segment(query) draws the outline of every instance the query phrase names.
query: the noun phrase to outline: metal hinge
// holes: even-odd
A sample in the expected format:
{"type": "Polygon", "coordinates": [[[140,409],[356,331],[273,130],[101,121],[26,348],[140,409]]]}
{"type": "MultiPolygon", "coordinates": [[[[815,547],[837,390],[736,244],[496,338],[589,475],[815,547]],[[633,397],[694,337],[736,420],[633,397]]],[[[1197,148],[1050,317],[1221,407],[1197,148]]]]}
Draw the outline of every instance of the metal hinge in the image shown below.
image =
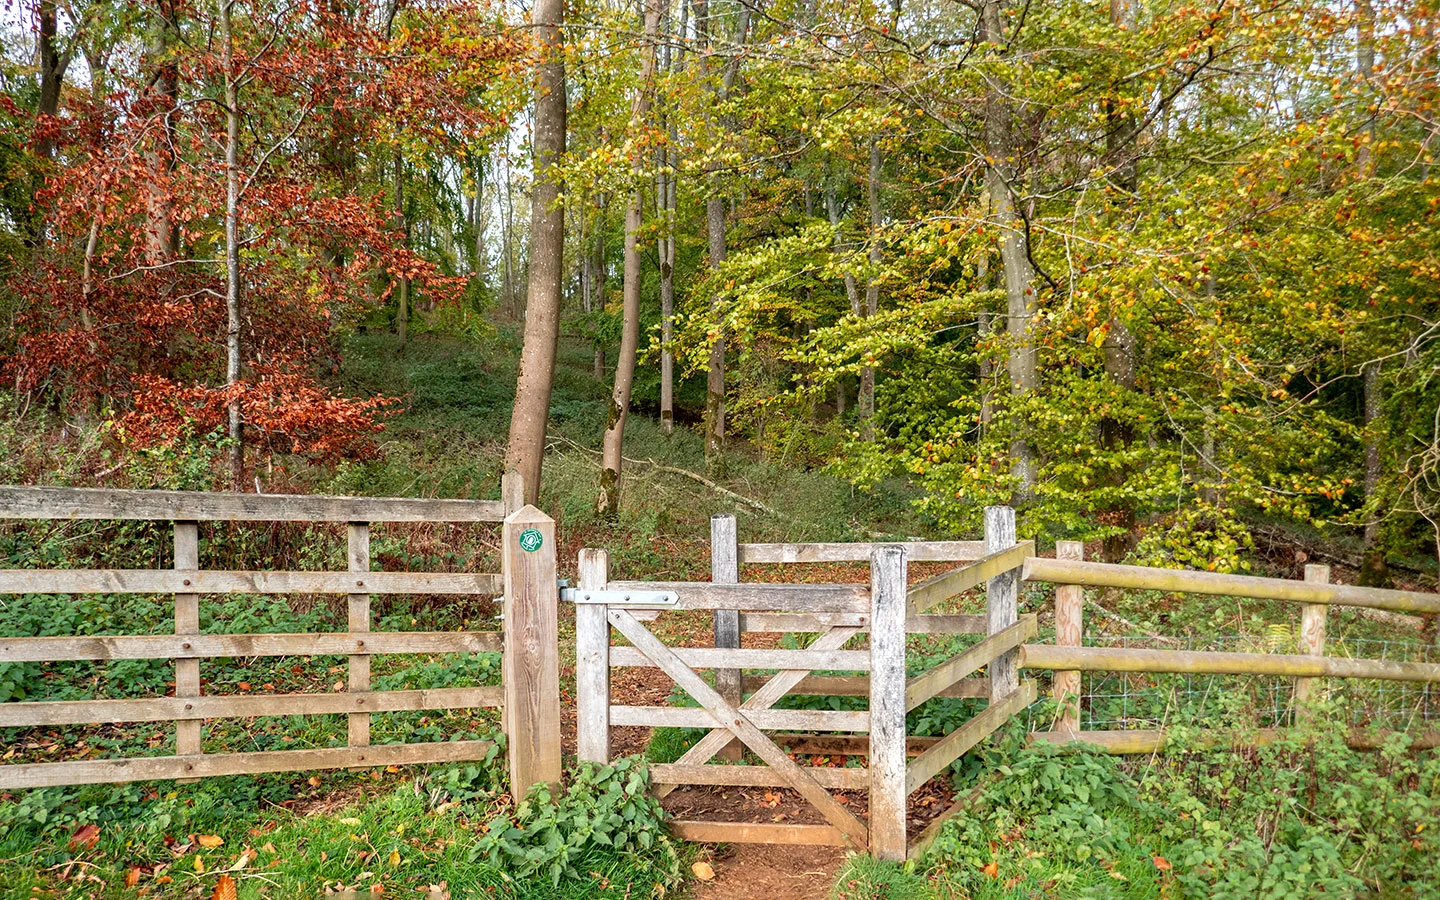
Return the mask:
{"type": "Polygon", "coordinates": [[[674,591],[642,590],[604,590],[569,588],[561,589],[560,598],[564,601],[579,604],[600,604],[612,606],[655,607],[673,606],[679,601],[678,593],[674,591]]]}

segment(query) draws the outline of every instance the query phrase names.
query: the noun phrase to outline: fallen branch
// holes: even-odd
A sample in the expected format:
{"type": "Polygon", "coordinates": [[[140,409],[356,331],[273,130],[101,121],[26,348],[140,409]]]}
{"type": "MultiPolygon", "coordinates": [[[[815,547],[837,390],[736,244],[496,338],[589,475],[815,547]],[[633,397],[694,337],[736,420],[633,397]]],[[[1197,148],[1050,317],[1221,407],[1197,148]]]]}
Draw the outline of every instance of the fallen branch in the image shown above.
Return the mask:
{"type": "MultiPolygon", "coordinates": [[[[659,471],[688,478],[753,509],[778,518],[787,518],[776,510],[761,502],[744,496],[696,473],[681,468],[660,463],[652,459],[635,459],[621,456],[622,461],[637,465],[648,465],[659,471]]],[[[588,454],[601,455],[600,451],[594,451],[560,435],[550,436],[588,454]]],[[[592,464],[601,467],[592,460],[592,464]]]]}

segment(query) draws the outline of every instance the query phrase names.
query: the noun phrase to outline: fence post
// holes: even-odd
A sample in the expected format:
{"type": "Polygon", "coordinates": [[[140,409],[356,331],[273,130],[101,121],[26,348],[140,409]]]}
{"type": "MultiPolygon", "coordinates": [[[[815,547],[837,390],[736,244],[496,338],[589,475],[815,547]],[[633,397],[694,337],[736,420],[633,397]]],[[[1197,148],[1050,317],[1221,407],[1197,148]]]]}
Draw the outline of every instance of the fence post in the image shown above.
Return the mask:
{"type": "MultiPolygon", "coordinates": [[[[1299,641],[1300,653],[1315,656],[1325,656],[1327,606],[1323,604],[1302,604],[1299,641]]],[[[1297,723],[1308,717],[1308,711],[1304,706],[1313,699],[1317,679],[1301,677],[1296,679],[1294,689],[1295,718],[1297,723]]],[[[1308,583],[1328,583],[1330,579],[1330,566],[1310,564],[1305,567],[1304,580],[1308,583]]]]}
{"type": "MultiPolygon", "coordinates": [[[[193,521],[175,521],[173,527],[174,554],[173,565],[176,570],[198,571],[198,524],[193,521]]],[[[197,697],[201,696],[200,671],[200,659],[176,659],[175,666],[175,697],[197,697]]],[[[175,634],[199,634],[198,594],[175,594],[175,634]]],[[[183,719],[176,722],[176,755],[199,755],[202,751],[202,719],[183,719]]],[[[191,783],[200,779],[178,779],[182,783],[191,783]]]]}
{"type": "MultiPolygon", "coordinates": [[[[739,583],[738,540],[736,517],[727,513],[711,515],[711,529],[712,583],[739,583]]],[[[734,610],[717,610],[713,614],[713,634],[715,648],[739,649],[741,645],[739,613],[734,610]]],[[[742,672],[738,669],[720,669],[715,671],[715,684],[717,692],[733,706],[739,707],[743,699],[742,686],[742,672]]],[[[730,742],[716,757],[727,761],[739,761],[743,752],[742,743],[737,740],[730,742]]]]}
{"type": "Polygon", "coordinates": [[[515,512],[524,506],[524,479],[519,471],[507,471],[502,474],[501,483],[501,499],[505,515],[515,512]]]}
{"type": "Polygon", "coordinates": [[[558,788],[561,776],[560,731],[560,696],[558,662],[558,603],[554,521],[534,506],[527,505],[507,515],[503,527],[502,571],[505,589],[502,674],[504,695],[503,716],[507,737],[511,795],[519,802],[532,786],[542,782],[558,788]]]}
{"type": "MultiPolygon", "coordinates": [[[[987,633],[993,635],[1016,623],[1018,619],[1018,571],[1011,570],[990,579],[987,584],[987,633]]],[[[992,506],[984,508],[984,529],[985,551],[987,555],[1008,549],[1016,544],[1016,522],[1014,509],[1006,506],[992,506]]],[[[995,704],[1007,697],[1019,687],[1018,671],[1019,649],[1000,655],[988,666],[990,683],[990,703],[995,704]]]]}
{"type": "Polygon", "coordinates": [[[899,545],[879,545],[873,549],[871,559],[871,669],[869,687],[870,731],[869,737],[870,809],[869,831],[871,855],[880,860],[905,861],[907,853],[906,812],[908,794],[906,788],[906,677],[907,549],[899,545]]]}
{"type": "MultiPolygon", "coordinates": [[[[368,522],[352,522],[347,524],[348,566],[349,572],[368,574],[370,570],[370,532],[368,522]]],[[[348,630],[353,633],[369,633],[371,625],[370,596],[367,592],[348,594],[348,630]]],[[[348,656],[348,690],[352,692],[366,692],[370,690],[370,655],[357,654],[348,656]]],[[[351,713],[348,717],[348,747],[368,746],[370,742],[370,716],[366,713],[351,713]]]]}
{"type": "MultiPolygon", "coordinates": [[[[1079,647],[1083,645],[1083,587],[1079,585],[1059,585],[1055,592],[1055,641],[1058,646],[1079,647]]],[[[1079,730],[1079,701],[1081,694],[1081,673],[1073,670],[1057,671],[1053,674],[1052,694],[1059,708],[1059,713],[1053,730],[1073,734],[1079,730]]],[[[1058,541],[1056,547],[1056,559],[1082,561],[1084,554],[1084,543],[1079,541],[1058,541]]]]}
{"type": "MultiPolygon", "coordinates": [[[[577,755],[579,760],[605,764],[609,761],[610,685],[610,628],[607,617],[608,610],[604,604],[576,603],[577,664],[576,675],[577,733],[577,755]]],[[[582,549],[579,554],[578,575],[578,588],[580,592],[605,589],[609,579],[608,551],[600,549],[582,549]]]]}

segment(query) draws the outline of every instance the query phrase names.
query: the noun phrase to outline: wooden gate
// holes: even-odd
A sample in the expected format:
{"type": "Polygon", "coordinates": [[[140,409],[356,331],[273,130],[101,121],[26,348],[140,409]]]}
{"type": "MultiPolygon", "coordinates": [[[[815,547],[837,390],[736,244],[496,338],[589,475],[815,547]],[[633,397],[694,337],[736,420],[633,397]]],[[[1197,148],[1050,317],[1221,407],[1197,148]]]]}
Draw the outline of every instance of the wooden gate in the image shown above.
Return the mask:
{"type": "MultiPolygon", "coordinates": [[[[824,545],[823,559],[869,559],[871,585],[610,582],[605,551],[581,551],[578,588],[569,595],[576,605],[578,754],[583,761],[608,762],[610,725],[707,728],[712,730],[675,763],[651,766],[652,780],[661,796],[680,785],[775,786],[793,789],[819,811],[827,825],[774,824],[681,820],[670,823],[678,837],[706,841],[847,845],[893,861],[922,850],[934,834],[929,827],[911,843],[906,832],[908,796],[1035,699],[1035,685],[1018,681],[1018,647],[1035,632],[1035,617],[1016,615],[1017,570],[1033,551],[1033,543],[1015,543],[1013,512],[999,508],[987,520],[987,545],[963,544],[963,550],[990,550],[977,561],[907,590],[908,545],[824,545]],[[789,631],[819,634],[805,650],[667,647],[645,624],[665,610],[737,611],[740,632],[789,631]],[[988,697],[989,708],[952,733],[931,743],[907,765],[906,714],[933,697],[957,695],[988,697]],[[657,666],[698,704],[698,708],[614,705],[610,700],[610,669],[622,666],[657,666]],[[869,762],[866,768],[803,767],[771,736],[776,731],[804,732],[787,737],[825,739],[813,732],[849,733],[845,741],[869,762]],[[906,634],[944,631],[989,633],[981,642],[920,676],[906,677],[906,634]],[[868,695],[868,711],[776,710],[779,700],[791,692],[868,695]],[[988,583],[988,616],[926,615],[925,610],[968,589],[988,583]],[[834,790],[868,790],[869,814],[867,823],[832,796],[834,790]],[[738,738],[763,765],[716,764],[716,756],[738,738]],[[728,696],[719,673],[735,673],[725,681],[744,686],[728,696]],[[845,649],[855,637],[869,633],[865,649],[845,649]],[[717,670],[716,687],[699,674],[704,669],[717,670]],[[780,670],[769,676],[744,676],[744,670],[780,670]],[[672,603],[653,598],[654,592],[673,592],[672,603]],[[612,629],[630,645],[612,647],[612,629]],[[815,677],[815,671],[869,674],[815,677]],[[988,679],[967,678],[984,666],[988,679]]],[[[728,558],[744,561],[743,547],[728,558]]]]}

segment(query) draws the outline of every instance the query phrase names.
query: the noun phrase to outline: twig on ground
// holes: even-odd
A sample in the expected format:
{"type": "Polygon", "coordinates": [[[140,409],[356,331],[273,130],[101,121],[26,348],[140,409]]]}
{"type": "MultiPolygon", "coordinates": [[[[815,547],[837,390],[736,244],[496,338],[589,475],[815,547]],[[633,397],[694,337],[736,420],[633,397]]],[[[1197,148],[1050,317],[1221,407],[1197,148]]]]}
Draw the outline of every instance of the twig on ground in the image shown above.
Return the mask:
{"type": "MultiPolygon", "coordinates": [[[[659,471],[685,477],[695,481],[722,495],[729,497],[753,509],[778,518],[787,518],[776,510],[761,502],[744,496],[696,473],[681,468],[660,463],[652,459],[635,459],[621,456],[623,462],[648,465],[659,471]]],[[[599,451],[594,451],[560,435],[549,436],[588,454],[601,455],[599,451]]]]}

